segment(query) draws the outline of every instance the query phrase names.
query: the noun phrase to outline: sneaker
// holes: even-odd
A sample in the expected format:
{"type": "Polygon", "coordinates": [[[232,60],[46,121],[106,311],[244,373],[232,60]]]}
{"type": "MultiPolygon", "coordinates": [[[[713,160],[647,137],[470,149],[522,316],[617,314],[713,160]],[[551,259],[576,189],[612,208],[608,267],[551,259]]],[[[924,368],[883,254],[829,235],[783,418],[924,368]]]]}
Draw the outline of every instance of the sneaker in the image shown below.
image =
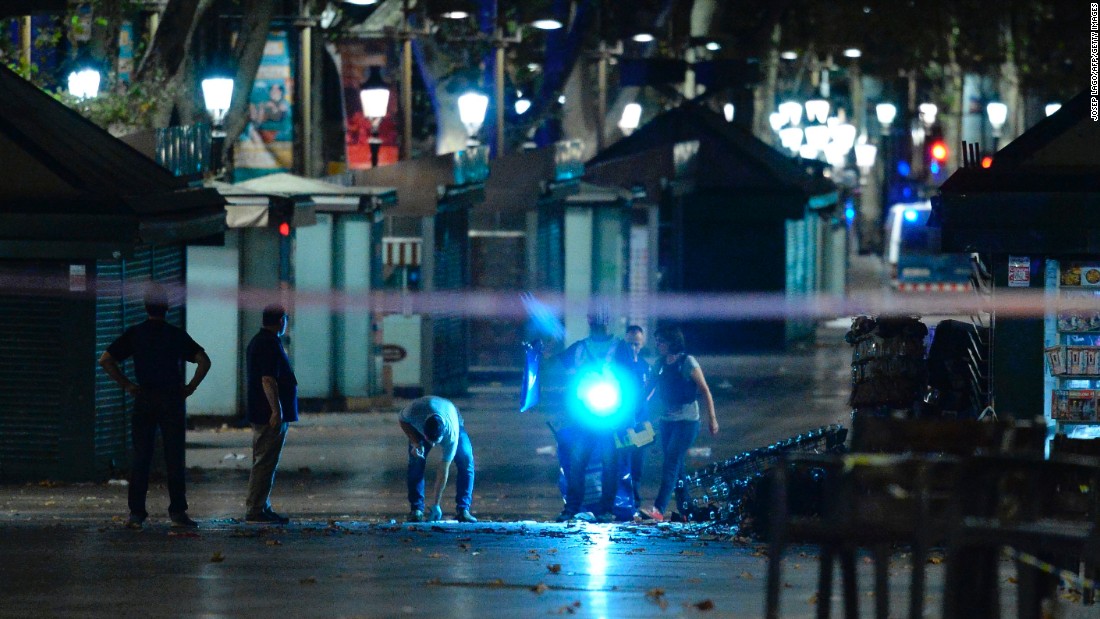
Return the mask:
{"type": "Polygon", "coordinates": [[[617,521],[616,516],[611,512],[605,512],[596,516],[595,520],[599,523],[613,523],[617,521]]]}
{"type": "Polygon", "coordinates": [[[555,522],[562,523],[575,519],[577,513],[564,510],[555,518],[555,522]]]}
{"type": "Polygon", "coordinates": [[[142,514],[135,513],[131,513],[128,518],[125,524],[125,528],[137,530],[142,529],[147,516],[142,514]]]}
{"type": "Polygon", "coordinates": [[[281,525],[289,523],[289,519],[270,510],[266,510],[256,514],[248,514],[245,519],[246,523],[271,524],[277,524],[281,525]]]}
{"type": "Polygon", "coordinates": [[[468,509],[464,509],[456,512],[455,518],[458,522],[473,523],[478,522],[478,519],[472,515],[468,509]]]}
{"type": "Polygon", "coordinates": [[[591,523],[596,522],[596,517],[592,512],[588,511],[580,512],[576,513],[573,519],[580,521],[591,523]]]}
{"type": "Polygon", "coordinates": [[[186,512],[170,513],[171,526],[177,528],[198,528],[198,523],[191,519],[186,512]]]}
{"type": "Polygon", "coordinates": [[[411,511],[407,519],[408,522],[425,522],[426,520],[425,515],[423,510],[416,509],[411,511]]]}
{"type": "Polygon", "coordinates": [[[665,519],[662,513],[654,507],[647,511],[645,510],[638,510],[643,514],[649,519],[659,523],[664,521],[665,519]]]}

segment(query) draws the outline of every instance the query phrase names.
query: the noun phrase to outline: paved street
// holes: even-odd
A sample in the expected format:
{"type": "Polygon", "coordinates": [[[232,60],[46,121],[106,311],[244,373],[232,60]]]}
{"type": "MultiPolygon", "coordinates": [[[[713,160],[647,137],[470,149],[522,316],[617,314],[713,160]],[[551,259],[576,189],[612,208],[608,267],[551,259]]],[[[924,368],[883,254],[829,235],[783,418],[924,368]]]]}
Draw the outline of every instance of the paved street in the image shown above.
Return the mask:
{"type": "MultiPolygon", "coordinates": [[[[764,545],[721,529],[675,524],[560,525],[547,522],[561,509],[553,438],[545,422],[555,418],[547,412],[517,413],[515,387],[483,383],[459,400],[475,449],[477,480],[473,510],[481,523],[405,524],[405,441],[396,424],[396,409],[363,413],[308,414],[291,429],[273,497],[275,508],[295,519],[288,528],[243,525],[243,497],[251,455],[249,431],[227,428],[201,428],[188,433],[190,514],[202,524],[197,533],[181,533],[167,527],[165,488],[155,483],[150,492],[150,521],[140,533],[123,529],[126,487],[116,484],[36,484],[0,486],[0,617],[158,616],[163,617],[527,617],[553,615],[596,617],[757,617],[762,615],[767,558],[764,545]]],[[[710,449],[710,455],[689,458],[690,469],[825,424],[846,422],[850,351],[842,339],[844,320],[821,329],[816,346],[788,353],[701,358],[714,393],[722,430],[718,437],[701,436],[695,447],[710,449]]],[[[813,548],[794,548],[787,555],[784,568],[783,617],[814,617],[817,559],[813,548]]],[[[891,559],[891,607],[899,618],[908,601],[908,556],[900,552],[891,559]]],[[[927,616],[940,616],[943,570],[937,554],[929,568],[927,616]]],[[[1014,615],[1013,568],[1003,565],[1003,615],[1014,615]]],[[[860,563],[863,615],[872,611],[870,562],[860,563]]],[[[647,459],[644,496],[652,501],[659,458],[647,459]]],[[[1068,603],[1064,618],[1100,617],[1100,609],[1068,603]]],[[[449,518],[454,506],[449,492],[444,507],[449,518]]]]}

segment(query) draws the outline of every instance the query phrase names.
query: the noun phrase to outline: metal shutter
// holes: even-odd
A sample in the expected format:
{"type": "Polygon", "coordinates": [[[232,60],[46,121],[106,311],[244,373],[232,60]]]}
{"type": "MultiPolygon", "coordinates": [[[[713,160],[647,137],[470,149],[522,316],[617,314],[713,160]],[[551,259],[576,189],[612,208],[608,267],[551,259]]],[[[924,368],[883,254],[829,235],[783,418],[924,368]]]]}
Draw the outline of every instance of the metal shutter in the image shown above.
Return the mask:
{"type": "MultiPolygon", "coordinates": [[[[460,207],[441,211],[436,217],[435,260],[434,286],[437,291],[464,291],[469,281],[468,225],[469,209],[460,207]]],[[[465,392],[467,375],[469,339],[467,321],[463,315],[451,316],[440,316],[433,321],[432,361],[433,367],[433,389],[440,395],[457,395],[465,392]]]]}
{"type": "MultiPolygon", "coordinates": [[[[143,286],[151,280],[161,283],[175,291],[182,291],[184,262],[184,250],[183,246],[151,247],[145,246],[137,249],[132,258],[119,261],[100,260],[97,264],[96,334],[96,358],[127,328],[145,320],[143,286]]],[[[132,412],[133,400],[124,396],[123,390],[103,372],[99,370],[96,375],[96,394],[95,455],[100,467],[120,468],[127,459],[130,442],[129,417],[132,412]]],[[[182,305],[172,305],[167,316],[168,323],[183,327],[184,310],[182,305]]],[[[128,362],[123,370],[131,372],[128,362]]],[[[182,293],[172,298],[182,299],[182,293]]]]}
{"type": "MultiPolygon", "coordinates": [[[[0,295],[0,368],[0,479],[25,479],[42,475],[45,463],[56,463],[59,459],[63,391],[63,357],[60,353],[66,344],[65,332],[71,327],[63,322],[64,304],[62,297],[45,294],[6,293],[0,295]]],[[[56,266],[33,265],[28,268],[12,269],[18,275],[26,276],[31,274],[48,277],[68,277],[56,266]]]]}

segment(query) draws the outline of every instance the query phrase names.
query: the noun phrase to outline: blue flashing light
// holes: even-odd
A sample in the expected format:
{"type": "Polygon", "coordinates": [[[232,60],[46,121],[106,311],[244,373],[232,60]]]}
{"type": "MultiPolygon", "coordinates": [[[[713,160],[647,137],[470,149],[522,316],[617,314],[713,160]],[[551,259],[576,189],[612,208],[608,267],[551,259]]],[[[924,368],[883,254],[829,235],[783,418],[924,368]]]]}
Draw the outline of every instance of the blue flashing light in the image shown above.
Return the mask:
{"type": "Polygon", "coordinates": [[[906,161],[902,160],[897,163],[897,170],[898,174],[904,177],[908,177],[911,171],[910,164],[906,161]]]}
{"type": "Polygon", "coordinates": [[[904,219],[909,222],[914,222],[918,219],[918,214],[916,210],[912,209],[906,209],[904,212],[904,219]]]}
{"type": "Polygon", "coordinates": [[[939,174],[941,169],[939,162],[933,160],[930,164],[930,170],[932,174],[939,174]]]}
{"type": "Polygon", "coordinates": [[[845,210],[845,217],[848,222],[850,222],[854,220],[856,213],[855,209],[851,206],[848,206],[845,210]]]}
{"type": "Polygon", "coordinates": [[[902,193],[903,197],[907,200],[911,198],[912,196],[912,188],[908,186],[906,186],[902,188],[902,193]]]}
{"type": "Polygon", "coordinates": [[[587,382],[583,382],[580,386],[580,396],[587,409],[593,414],[600,417],[605,417],[615,412],[621,402],[621,395],[619,385],[600,376],[595,379],[587,382]]]}
{"type": "Polygon", "coordinates": [[[610,366],[597,368],[591,365],[581,369],[571,386],[573,397],[572,413],[573,419],[582,425],[592,429],[607,429],[621,427],[627,417],[631,412],[639,394],[633,393],[633,389],[625,388],[632,382],[628,379],[619,375],[620,369],[610,366]]]}

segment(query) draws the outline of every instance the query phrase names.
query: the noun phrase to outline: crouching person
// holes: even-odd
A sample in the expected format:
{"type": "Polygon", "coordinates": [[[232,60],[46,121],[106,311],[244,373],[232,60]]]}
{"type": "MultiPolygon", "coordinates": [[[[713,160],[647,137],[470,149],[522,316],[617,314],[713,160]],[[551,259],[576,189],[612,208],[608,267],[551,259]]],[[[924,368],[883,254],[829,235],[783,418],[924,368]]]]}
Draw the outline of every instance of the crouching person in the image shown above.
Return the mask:
{"type": "Polygon", "coordinates": [[[399,424],[409,441],[407,487],[410,506],[410,521],[420,522],[441,520],[442,516],[441,502],[448,480],[451,461],[457,464],[456,519],[460,522],[477,522],[470,512],[474,481],[474,460],[471,442],[463,426],[462,417],[453,403],[441,397],[428,396],[414,400],[400,412],[399,424]],[[427,455],[434,446],[439,446],[441,457],[429,497],[432,502],[429,510],[425,511],[424,483],[427,455]]]}

